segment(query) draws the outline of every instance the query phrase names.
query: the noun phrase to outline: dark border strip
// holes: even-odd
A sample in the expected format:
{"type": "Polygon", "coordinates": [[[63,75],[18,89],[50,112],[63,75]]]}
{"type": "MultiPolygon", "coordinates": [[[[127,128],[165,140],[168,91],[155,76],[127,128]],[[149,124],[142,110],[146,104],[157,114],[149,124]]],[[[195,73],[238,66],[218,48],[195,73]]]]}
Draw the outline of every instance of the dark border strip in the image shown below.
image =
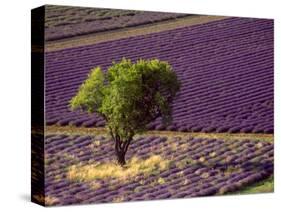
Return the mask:
{"type": "Polygon", "coordinates": [[[45,135],[44,130],[44,32],[45,10],[45,5],[31,10],[31,201],[41,205],[45,206],[45,180],[44,157],[44,139],[45,135]]]}

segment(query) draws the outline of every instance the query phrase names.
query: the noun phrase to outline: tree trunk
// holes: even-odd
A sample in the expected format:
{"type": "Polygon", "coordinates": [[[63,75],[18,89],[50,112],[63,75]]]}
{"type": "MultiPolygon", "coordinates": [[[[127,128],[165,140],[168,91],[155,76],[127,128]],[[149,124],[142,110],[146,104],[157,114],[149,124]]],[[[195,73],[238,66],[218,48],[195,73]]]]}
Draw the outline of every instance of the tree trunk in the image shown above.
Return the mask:
{"type": "Polygon", "coordinates": [[[129,144],[130,146],[131,138],[123,142],[121,140],[119,135],[116,135],[115,138],[115,150],[118,164],[121,166],[124,166],[126,164],[125,155],[128,149],[129,144]]]}
{"type": "Polygon", "coordinates": [[[123,151],[118,151],[117,153],[116,151],[117,161],[120,166],[124,166],[126,164],[125,157],[125,152],[123,151]]]}

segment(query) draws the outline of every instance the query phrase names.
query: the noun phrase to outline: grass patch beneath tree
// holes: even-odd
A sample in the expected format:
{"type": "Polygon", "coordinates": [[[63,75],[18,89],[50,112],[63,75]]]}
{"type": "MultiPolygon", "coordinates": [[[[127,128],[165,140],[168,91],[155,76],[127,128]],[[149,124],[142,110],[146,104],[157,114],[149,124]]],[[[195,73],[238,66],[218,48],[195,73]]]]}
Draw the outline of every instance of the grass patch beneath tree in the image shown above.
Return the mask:
{"type": "Polygon", "coordinates": [[[164,159],[158,155],[154,155],[144,160],[134,157],[123,167],[120,166],[114,162],[108,162],[99,164],[85,165],[74,165],[69,168],[68,173],[68,179],[76,181],[89,181],[101,179],[107,179],[111,178],[116,179],[125,180],[141,174],[148,176],[153,174],[157,174],[161,171],[165,170],[170,166],[170,161],[164,159]]]}

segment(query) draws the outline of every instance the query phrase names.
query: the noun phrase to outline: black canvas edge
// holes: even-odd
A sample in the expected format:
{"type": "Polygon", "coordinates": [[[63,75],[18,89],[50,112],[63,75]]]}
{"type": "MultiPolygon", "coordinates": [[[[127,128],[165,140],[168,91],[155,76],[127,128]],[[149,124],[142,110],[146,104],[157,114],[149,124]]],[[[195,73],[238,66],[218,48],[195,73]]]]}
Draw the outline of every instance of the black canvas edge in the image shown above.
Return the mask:
{"type": "Polygon", "coordinates": [[[45,37],[44,35],[45,13],[45,6],[40,6],[42,7],[35,8],[31,10],[31,201],[40,205],[45,206],[45,179],[44,156],[44,146],[45,130],[44,107],[44,95],[45,91],[44,80],[44,69],[45,65],[44,54],[44,42],[45,37]]]}

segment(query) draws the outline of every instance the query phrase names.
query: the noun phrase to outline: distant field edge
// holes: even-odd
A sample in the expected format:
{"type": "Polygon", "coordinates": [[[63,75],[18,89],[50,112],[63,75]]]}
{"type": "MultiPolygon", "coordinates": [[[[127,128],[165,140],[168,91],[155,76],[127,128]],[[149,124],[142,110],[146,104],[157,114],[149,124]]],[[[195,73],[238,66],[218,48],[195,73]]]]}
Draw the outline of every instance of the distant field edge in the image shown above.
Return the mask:
{"type": "Polygon", "coordinates": [[[177,28],[191,26],[225,19],[231,17],[220,16],[196,15],[192,15],[184,17],[170,20],[168,20],[154,23],[131,27],[126,27],[121,29],[111,30],[106,31],[102,32],[87,34],[59,40],[49,41],[46,42],[45,51],[48,52],[56,51],[71,48],[95,44],[124,38],[160,32],[168,30],[172,30],[177,28]]]}
{"type": "MultiPolygon", "coordinates": [[[[192,137],[196,137],[212,139],[235,140],[248,140],[246,139],[255,140],[269,142],[273,143],[274,141],[274,135],[272,134],[250,133],[212,133],[192,132],[188,132],[166,131],[147,131],[146,133],[139,135],[135,135],[138,136],[153,136],[151,135],[160,136],[165,136],[170,137],[175,136],[184,137],[188,136],[192,137]]],[[[47,135],[50,134],[56,134],[79,135],[91,135],[106,134],[107,132],[105,128],[88,128],[84,127],[64,126],[59,126],[53,125],[51,126],[46,126],[45,132],[47,135]]]]}

